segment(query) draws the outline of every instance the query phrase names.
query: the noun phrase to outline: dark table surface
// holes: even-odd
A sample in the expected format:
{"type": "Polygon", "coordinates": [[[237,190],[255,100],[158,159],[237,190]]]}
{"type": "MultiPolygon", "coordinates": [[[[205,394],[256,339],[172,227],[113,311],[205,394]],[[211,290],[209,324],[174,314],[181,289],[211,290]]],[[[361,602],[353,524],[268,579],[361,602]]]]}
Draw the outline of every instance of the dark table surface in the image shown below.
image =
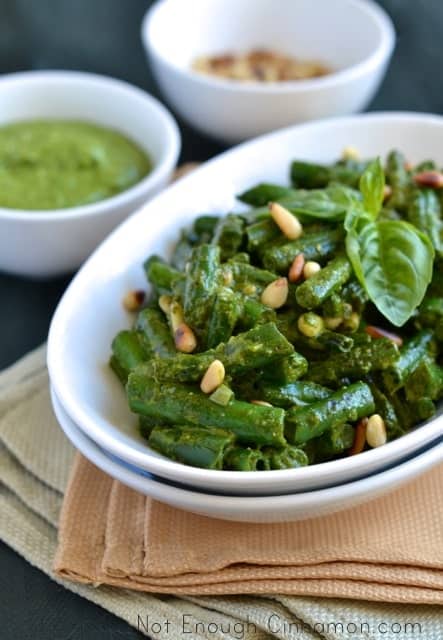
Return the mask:
{"type": "MultiPolygon", "coordinates": [[[[157,95],[158,91],[146,63],[139,37],[140,21],[151,1],[138,0],[0,0],[0,74],[23,70],[52,68],[86,70],[122,78],[157,95]]],[[[50,640],[61,639],[78,640],[143,637],[119,619],[57,585],[4,545],[0,543],[0,639],[5,640],[50,640]]],[[[443,94],[441,87],[443,20],[443,3],[439,0],[379,0],[394,19],[398,38],[396,50],[387,76],[370,110],[408,110],[443,113],[443,94]]],[[[50,319],[58,301],[71,277],[37,282],[0,274],[0,369],[10,364],[46,339],[50,319]]],[[[183,140],[182,161],[196,160],[202,161],[222,151],[221,146],[199,135],[180,122],[183,140]]]]}

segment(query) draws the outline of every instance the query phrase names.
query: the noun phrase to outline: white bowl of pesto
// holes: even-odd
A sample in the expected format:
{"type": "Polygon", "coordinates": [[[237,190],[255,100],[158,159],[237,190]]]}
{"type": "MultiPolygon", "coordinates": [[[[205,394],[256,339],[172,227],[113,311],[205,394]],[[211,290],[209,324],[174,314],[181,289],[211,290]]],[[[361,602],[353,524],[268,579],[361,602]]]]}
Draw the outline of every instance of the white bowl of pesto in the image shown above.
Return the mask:
{"type": "Polygon", "coordinates": [[[119,80],[87,73],[59,71],[42,71],[5,75],[0,80],[0,270],[20,275],[35,277],[48,277],[76,270],[107,234],[142,204],[167,184],[175,166],[180,148],[180,135],[173,117],[158,101],[143,91],[119,80]]]}
{"type": "Polygon", "coordinates": [[[70,285],[60,303],[52,322],[48,345],[48,368],[54,389],[66,412],[89,437],[110,453],[139,468],[165,478],[205,490],[241,495],[267,495],[302,492],[340,484],[377,472],[398,462],[438,439],[443,433],[442,405],[437,416],[395,440],[357,455],[295,469],[250,472],[207,470],[183,465],[166,458],[150,448],[138,431],[136,416],[130,414],[124,389],[109,365],[112,339],[119,330],[130,327],[135,317],[123,309],[122,300],[128,290],[147,288],[142,262],[153,253],[168,257],[182,227],[188,225],[201,213],[224,213],[242,205],[234,197],[261,181],[284,185],[289,183],[288,168],[294,158],[321,163],[332,162],[340,156],[344,147],[352,144],[360,150],[362,157],[384,156],[393,148],[401,149],[411,163],[416,163],[425,158],[433,158],[439,166],[443,164],[443,117],[402,113],[378,113],[330,120],[294,127],[267,135],[228,151],[170,187],[122,225],[95,252],[70,285]]]}

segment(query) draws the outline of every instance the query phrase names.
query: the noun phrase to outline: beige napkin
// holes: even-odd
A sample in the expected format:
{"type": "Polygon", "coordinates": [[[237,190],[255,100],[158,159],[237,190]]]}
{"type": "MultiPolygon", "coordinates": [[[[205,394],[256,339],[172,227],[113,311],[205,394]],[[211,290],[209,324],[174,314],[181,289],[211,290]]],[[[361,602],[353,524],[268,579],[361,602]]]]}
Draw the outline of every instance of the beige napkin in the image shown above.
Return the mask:
{"type": "MultiPolygon", "coordinates": [[[[440,640],[443,636],[443,614],[440,606],[395,604],[329,598],[282,596],[255,597],[249,596],[188,597],[158,596],[127,589],[118,589],[108,586],[94,587],[60,579],[51,572],[56,549],[58,517],[74,451],[58,427],[50,406],[44,349],[39,349],[0,375],[0,538],[37,567],[69,589],[107,609],[145,632],[138,618],[164,622],[161,630],[154,626],[149,629],[151,637],[164,640],[174,638],[231,640],[241,638],[259,640],[274,637],[291,640],[304,640],[344,638],[348,640],[375,638],[392,639],[402,637],[401,628],[411,637],[412,624],[417,635],[428,640],[440,640]],[[183,633],[183,619],[189,626],[184,630],[194,629],[192,633],[183,633]],[[165,626],[166,620],[170,622],[168,632],[165,626]]],[[[164,540],[181,534],[177,531],[165,530],[164,540]]],[[[425,529],[424,523],[420,523],[420,531],[425,529]]],[[[441,508],[437,501],[433,508],[441,508]]]]}
{"type": "Polygon", "coordinates": [[[59,575],[83,582],[111,584],[151,592],[197,594],[267,594],[276,593],[354,598],[368,600],[443,604],[443,509],[439,508],[443,494],[443,464],[395,493],[356,508],[330,516],[293,523],[257,525],[222,521],[196,515],[161,504],[130,489],[98,470],[82,456],[77,455],[66,495],[60,524],[59,545],[55,566],[59,575]]]}

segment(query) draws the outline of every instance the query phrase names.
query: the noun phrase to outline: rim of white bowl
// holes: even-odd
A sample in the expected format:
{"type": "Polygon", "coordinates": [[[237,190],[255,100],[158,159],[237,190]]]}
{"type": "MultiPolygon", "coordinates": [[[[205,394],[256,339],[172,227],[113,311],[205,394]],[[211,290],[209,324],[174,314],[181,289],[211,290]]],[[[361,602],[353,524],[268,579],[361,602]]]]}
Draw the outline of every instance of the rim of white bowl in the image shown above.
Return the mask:
{"type": "Polygon", "coordinates": [[[381,34],[381,41],[371,54],[361,61],[323,76],[317,78],[280,82],[259,83],[254,81],[241,83],[199,73],[190,68],[183,68],[173,62],[167,57],[162,55],[154,45],[151,34],[152,26],[157,14],[164,5],[177,0],[157,0],[145,13],[141,26],[141,39],[146,49],[158,60],[172,68],[183,77],[187,77],[202,85],[222,89],[230,92],[247,93],[284,93],[288,91],[297,93],[309,90],[320,90],[346,83],[376,68],[390,58],[395,46],[396,36],[394,25],[388,13],[373,0],[344,0],[366,13],[368,17],[374,21],[381,34]]]}
{"type": "MultiPolygon", "coordinates": [[[[209,474],[215,479],[235,485],[241,480],[242,484],[258,485],[277,478],[289,481],[298,475],[308,482],[318,474],[321,468],[325,475],[337,473],[345,464],[347,469],[357,469],[363,462],[378,459],[382,462],[389,460],[391,451],[417,448],[423,443],[423,435],[434,431],[436,423],[440,425],[440,431],[427,440],[435,439],[443,433],[443,415],[380,447],[363,452],[355,456],[294,469],[251,472],[207,470],[189,466],[164,458],[153,457],[148,447],[143,453],[124,443],[119,443],[117,447],[114,438],[100,427],[91,417],[60,382],[63,378],[63,364],[58,357],[58,349],[53,347],[54,339],[56,344],[65,331],[63,327],[65,318],[69,313],[69,298],[77,288],[82,289],[86,271],[88,264],[95,259],[96,255],[107,251],[107,247],[114,242],[114,236],[121,233],[125,226],[132,225],[138,215],[142,215],[146,207],[154,207],[163,196],[159,194],[138,210],[138,212],[109,235],[95,250],[68,286],[58,305],[49,329],[47,362],[51,383],[64,409],[77,425],[102,446],[116,455],[139,466],[148,469],[145,458],[149,456],[149,470],[160,476],[171,473],[171,469],[176,469],[183,483],[192,484],[193,479],[207,480],[209,474]],[[417,441],[417,446],[410,444],[417,441]]],[[[244,148],[251,147],[273,137],[284,136],[288,131],[321,128],[327,128],[335,124],[358,123],[368,121],[401,121],[411,123],[443,126],[443,116],[423,113],[422,112],[376,112],[343,117],[337,117],[292,126],[254,138],[220,154],[174,184],[167,188],[169,192],[181,189],[183,184],[197,180],[199,175],[207,166],[215,164],[244,148]]]]}
{"type": "MultiPolygon", "coordinates": [[[[181,149],[181,135],[177,124],[171,113],[160,101],[143,90],[125,81],[108,76],[88,72],[63,70],[45,70],[43,71],[28,71],[6,74],[0,77],[0,92],[6,84],[19,85],[25,83],[31,86],[49,82],[64,83],[62,82],[84,84],[86,88],[88,84],[100,85],[105,90],[112,90],[143,99],[149,107],[157,112],[165,135],[164,149],[160,160],[155,163],[151,172],[140,181],[116,195],[85,205],[55,209],[29,210],[0,207],[0,219],[43,221],[77,218],[90,215],[107,214],[109,206],[118,207],[139,198],[146,189],[159,183],[174,169],[181,149]]],[[[133,142],[139,142],[133,138],[133,142]]]]}
{"type": "Polygon", "coordinates": [[[106,452],[82,431],[66,413],[55,393],[51,387],[51,399],[60,427],[78,450],[106,473],[140,491],[143,484],[148,488],[157,488],[156,499],[166,499],[170,493],[183,500],[182,508],[194,509],[198,502],[209,498],[219,514],[223,513],[224,508],[234,508],[238,512],[246,511],[255,513],[276,508],[284,508],[296,502],[300,508],[317,507],[331,502],[338,503],[348,499],[363,497],[379,489],[389,491],[391,486],[393,491],[399,485],[413,480],[429,469],[443,462],[443,442],[438,442],[417,456],[374,474],[332,487],[322,488],[301,493],[287,494],[244,496],[209,494],[186,487],[177,487],[161,482],[161,479],[148,477],[124,466],[107,456],[106,452]]]}

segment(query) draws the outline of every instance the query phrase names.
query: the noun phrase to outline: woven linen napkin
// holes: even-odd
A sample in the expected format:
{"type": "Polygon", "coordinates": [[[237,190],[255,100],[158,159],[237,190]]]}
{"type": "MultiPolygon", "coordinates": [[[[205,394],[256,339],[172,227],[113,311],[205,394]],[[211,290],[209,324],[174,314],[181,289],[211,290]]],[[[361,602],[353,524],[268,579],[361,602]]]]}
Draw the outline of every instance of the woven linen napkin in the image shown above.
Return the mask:
{"type": "MultiPolygon", "coordinates": [[[[429,605],[413,605],[328,598],[269,595],[260,597],[246,596],[161,596],[103,585],[96,587],[62,579],[53,573],[52,566],[57,544],[57,528],[62,501],[75,451],[58,426],[51,409],[45,360],[45,349],[40,348],[0,375],[0,539],[17,551],[28,561],[70,590],[92,601],[125,620],[143,633],[149,632],[150,637],[163,640],[172,638],[232,640],[264,640],[268,638],[295,640],[333,639],[338,638],[365,640],[372,637],[393,640],[413,631],[427,640],[440,640],[443,636],[443,612],[441,607],[429,605]],[[147,616],[162,625],[145,625],[147,616]]],[[[175,531],[165,531],[164,538],[176,535],[175,531]]],[[[425,520],[419,528],[425,530],[425,520]]]]}

